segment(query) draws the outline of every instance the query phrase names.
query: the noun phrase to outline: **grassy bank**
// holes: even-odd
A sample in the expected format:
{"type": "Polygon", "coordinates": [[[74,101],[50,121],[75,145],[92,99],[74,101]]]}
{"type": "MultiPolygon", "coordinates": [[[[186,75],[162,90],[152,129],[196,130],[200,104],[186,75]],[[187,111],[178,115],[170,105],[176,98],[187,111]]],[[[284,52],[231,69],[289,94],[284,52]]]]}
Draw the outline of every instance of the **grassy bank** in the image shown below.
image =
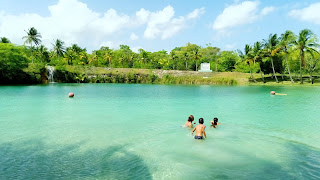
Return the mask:
{"type": "MultiPolygon", "coordinates": [[[[55,82],[72,83],[143,83],[166,84],[176,84],[219,85],[301,85],[299,76],[293,75],[295,82],[292,84],[288,76],[282,76],[278,74],[279,83],[276,83],[274,79],[271,75],[264,75],[265,83],[259,74],[253,74],[257,82],[255,84],[251,79],[249,73],[231,72],[205,72],[189,71],[167,70],[134,69],[132,68],[112,68],[94,67],[72,66],[62,66],[60,67],[56,67],[55,78],[55,82]]],[[[304,76],[304,85],[311,85],[310,81],[308,76],[304,76]]],[[[318,76],[314,76],[314,85],[320,85],[320,80],[318,76]]]]}
{"type": "MultiPolygon", "coordinates": [[[[238,81],[234,77],[228,76],[222,76],[221,73],[202,73],[191,71],[160,70],[139,69],[125,68],[106,68],[96,67],[66,66],[61,67],[56,67],[55,77],[55,81],[60,82],[67,82],[94,83],[144,83],[167,84],[209,84],[232,85],[236,85],[238,81]]],[[[243,77],[242,81],[246,81],[247,77],[243,77]]]]}

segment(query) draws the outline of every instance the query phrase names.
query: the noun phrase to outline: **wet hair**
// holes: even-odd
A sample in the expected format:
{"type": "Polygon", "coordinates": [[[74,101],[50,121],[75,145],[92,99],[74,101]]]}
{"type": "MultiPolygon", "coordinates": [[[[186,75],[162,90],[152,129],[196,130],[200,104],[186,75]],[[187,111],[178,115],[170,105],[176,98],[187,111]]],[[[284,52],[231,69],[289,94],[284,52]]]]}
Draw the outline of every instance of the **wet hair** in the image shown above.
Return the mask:
{"type": "Polygon", "coordinates": [[[219,119],[215,117],[213,120],[214,120],[214,125],[217,125],[218,120],[219,119]]]}
{"type": "Polygon", "coordinates": [[[192,115],[191,114],[188,118],[188,121],[191,122],[194,120],[194,116],[192,115]]]}
{"type": "Polygon", "coordinates": [[[203,124],[204,123],[204,119],[202,118],[199,119],[199,124],[203,124]]]}

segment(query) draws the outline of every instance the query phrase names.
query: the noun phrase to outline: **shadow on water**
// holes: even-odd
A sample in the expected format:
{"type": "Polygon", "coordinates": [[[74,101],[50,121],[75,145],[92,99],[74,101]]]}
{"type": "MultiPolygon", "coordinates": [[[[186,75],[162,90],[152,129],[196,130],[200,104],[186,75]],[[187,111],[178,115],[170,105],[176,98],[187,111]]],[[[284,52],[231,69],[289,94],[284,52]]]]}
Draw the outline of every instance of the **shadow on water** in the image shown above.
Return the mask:
{"type": "MultiPolygon", "coordinates": [[[[244,159],[240,164],[239,162],[231,163],[230,160],[221,163],[211,161],[206,164],[205,172],[202,171],[202,167],[198,169],[191,175],[192,177],[186,175],[183,179],[248,179],[253,180],[257,179],[261,180],[280,179],[302,179],[300,180],[309,179],[307,180],[316,179],[320,179],[320,149],[315,148],[297,143],[289,142],[284,145],[287,149],[286,153],[281,152],[278,161],[271,160],[267,158],[256,157],[254,154],[242,153],[234,149],[229,153],[240,155],[244,159]]],[[[193,168],[197,168],[195,165],[193,168]]],[[[217,157],[220,155],[216,155],[217,157]]]]}
{"type": "Polygon", "coordinates": [[[288,143],[287,147],[292,150],[290,155],[291,159],[291,171],[295,173],[299,179],[320,179],[320,149],[311,147],[306,145],[304,145],[297,143],[288,143]]]}
{"type": "Polygon", "coordinates": [[[317,149],[307,146],[296,143],[288,142],[286,145],[287,149],[287,153],[281,155],[288,158],[288,162],[279,164],[271,161],[266,160],[262,160],[262,163],[252,166],[251,164],[248,168],[244,167],[239,168],[239,171],[234,171],[236,168],[232,171],[237,173],[233,174],[232,178],[230,178],[226,175],[220,176],[215,176],[215,179],[234,179],[234,177],[238,177],[238,179],[320,179],[320,156],[319,149],[317,149]],[[243,172],[246,172],[241,175],[237,174],[242,171],[243,172]]]}
{"type": "Polygon", "coordinates": [[[55,147],[46,145],[43,141],[38,140],[34,141],[28,141],[17,143],[8,143],[0,144],[0,179],[153,179],[148,168],[140,157],[125,149],[125,145],[113,146],[102,149],[94,149],[82,152],[80,148],[84,143],[80,143],[55,147]]]}

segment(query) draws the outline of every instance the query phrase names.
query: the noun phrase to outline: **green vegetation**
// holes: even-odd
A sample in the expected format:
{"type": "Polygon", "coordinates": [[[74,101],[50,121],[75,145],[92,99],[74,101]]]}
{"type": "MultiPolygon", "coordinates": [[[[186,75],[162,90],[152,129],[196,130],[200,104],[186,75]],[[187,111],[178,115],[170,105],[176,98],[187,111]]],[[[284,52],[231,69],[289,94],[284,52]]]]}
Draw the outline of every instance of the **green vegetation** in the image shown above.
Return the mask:
{"type": "Polygon", "coordinates": [[[300,83],[307,82],[312,84],[318,82],[319,64],[320,58],[318,41],[316,35],[307,29],[302,30],[297,37],[292,31],[286,31],[279,37],[275,34],[270,34],[268,38],[257,42],[252,45],[246,44],[243,52],[239,50],[235,51],[222,51],[217,47],[213,47],[209,44],[204,47],[189,43],[184,46],[175,48],[169,52],[163,50],[156,52],[149,52],[140,48],[138,53],[133,52],[128,45],[120,45],[120,48],[115,50],[108,47],[103,47],[90,53],[84,48],[79,47],[77,44],[73,44],[69,47],[65,47],[63,40],[57,39],[52,43],[53,48],[50,50],[41,44],[41,34],[32,26],[23,38],[26,44],[30,44],[30,47],[13,45],[7,37],[1,37],[0,46],[0,84],[43,83],[47,82],[48,77],[46,70],[46,66],[54,66],[56,70],[55,79],[58,82],[81,82],[104,83],[155,83],[178,84],[243,84],[254,83],[261,84],[274,82],[284,84],[300,83]],[[212,73],[201,73],[197,72],[199,65],[204,62],[209,62],[213,71],[212,73]],[[296,77],[298,73],[301,77],[296,77]]]}
{"type": "Polygon", "coordinates": [[[27,40],[25,40],[25,44],[30,44],[31,46],[31,54],[32,62],[33,64],[32,51],[33,53],[33,48],[32,43],[36,44],[34,45],[39,45],[41,43],[41,39],[40,38],[42,37],[34,27],[31,27],[27,32],[26,30],[27,36],[25,36],[22,38],[27,40]]]}
{"type": "Polygon", "coordinates": [[[45,73],[45,65],[40,63],[34,64],[28,64],[29,58],[29,51],[26,47],[22,46],[15,46],[9,43],[0,43],[0,80],[1,84],[13,84],[36,83],[42,83],[41,78],[42,80],[41,74],[45,73]]]}

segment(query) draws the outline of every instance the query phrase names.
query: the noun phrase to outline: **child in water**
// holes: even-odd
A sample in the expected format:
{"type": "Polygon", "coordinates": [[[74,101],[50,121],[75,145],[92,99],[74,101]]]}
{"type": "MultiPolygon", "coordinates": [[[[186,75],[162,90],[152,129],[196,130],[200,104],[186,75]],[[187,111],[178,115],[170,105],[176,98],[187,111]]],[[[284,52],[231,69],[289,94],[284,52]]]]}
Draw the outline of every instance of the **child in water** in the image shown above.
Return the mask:
{"type": "Polygon", "coordinates": [[[193,126],[192,122],[194,121],[194,116],[192,115],[191,114],[188,118],[187,122],[185,123],[185,127],[187,127],[192,128],[193,126]]]}
{"type": "Polygon", "coordinates": [[[199,121],[199,125],[198,125],[193,129],[192,134],[193,136],[193,132],[196,131],[196,134],[194,138],[197,139],[204,139],[203,136],[206,138],[205,127],[207,127],[203,125],[204,121],[203,118],[200,118],[199,121]]]}
{"type": "Polygon", "coordinates": [[[221,125],[221,123],[218,123],[218,118],[215,117],[213,120],[212,122],[211,120],[212,125],[211,126],[215,128],[216,128],[217,125],[221,125]]]}

